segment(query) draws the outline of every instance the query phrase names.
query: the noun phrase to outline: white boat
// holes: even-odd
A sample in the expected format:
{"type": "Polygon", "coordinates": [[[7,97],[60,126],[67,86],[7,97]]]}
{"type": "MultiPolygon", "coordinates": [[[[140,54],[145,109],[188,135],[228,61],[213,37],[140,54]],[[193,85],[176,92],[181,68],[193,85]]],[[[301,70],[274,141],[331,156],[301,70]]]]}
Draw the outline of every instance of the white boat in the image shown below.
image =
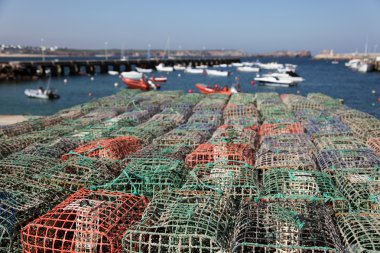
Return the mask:
{"type": "Polygon", "coordinates": [[[277,87],[286,87],[293,86],[297,83],[295,83],[289,80],[283,79],[277,77],[271,76],[262,76],[262,77],[258,75],[258,76],[254,78],[255,81],[262,85],[277,87]]]}
{"type": "Polygon", "coordinates": [[[219,67],[221,68],[225,68],[229,66],[226,64],[220,64],[219,67]]]}
{"type": "Polygon", "coordinates": [[[257,63],[257,66],[262,69],[279,69],[284,68],[284,65],[282,64],[280,64],[276,62],[273,62],[269,63],[257,63]]]}
{"type": "Polygon", "coordinates": [[[182,71],[186,69],[186,67],[182,65],[178,64],[176,66],[175,64],[173,68],[177,71],[182,71]]]}
{"type": "Polygon", "coordinates": [[[40,87],[39,89],[27,89],[24,91],[25,95],[31,98],[48,99],[55,99],[59,98],[59,95],[55,92],[51,91],[53,90],[47,89],[45,90],[40,87]]]}
{"type": "Polygon", "coordinates": [[[289,71],[285,72],[278,72],[269,74],[265,74],[262,76],[267,77],[275,77],[280,79],[281,80],[288,80],[296,84],[304,81],[304,78],[301,77],[296,73],[292,71],[289,71]]]}
{"type": "Polygon", "coordinates": [[[234,67],[242,67],[245,65],[242,63],[232,63],[231,65],[234,67]]]}
{"type": "Polygon", "coordinates": [[[243,62],[243,64],[242,62],[243,66],[245,66],[252,67],[254,64],[254,62],[243,62]]]}
{"type": "Polygon", "coordinates": [[[213,76],[217,76],[226,77],[230,74],[229,73],[228,71],[210,70],[206,70],[207,75],[213,76]]]}
{"type": "Polygon", "coordinates": [[[371,63],[366,62],[362,61],[360,62],[359,63],[357,69],[359,72],[364,73],[373,71],[374,67],[375,66],[371,63]]]}
{"type": "Polygon", "coordinates": [[[206,65],[198,65],[200,66],[195,66],[196,69],[206,69],[209,67],[206,65]]]}
{"type": "Polygon", "coordinates": [[[108,71],[108,74],[111,75],[119,75],[119,72],[117,71],[108,71]]]}
{"type": "Polygon", "coordinates": [[[132,71],[128,72],[123,72],[120,74],[122,78],[124,78],[136,80],[140,80],[143,76],[143,74],[135,71],[132,71]]]}
{"type": "Polygon", "coordinates": [[[186,68],[184,71],[184,73],[195,74],[202,74],[206,71],[203,69],[198,69],[190,68],[186,68]]]}
{"type": "Polygon", "coordinates": [[[340,62],[335,60],[330,63],[335,65],[336,64],[340,64],[338,63],[340,62]]]}
{"type": "Polygon", "coordinates": [[[240,72],[259,72],[260,70],[259,68],[255,67],[248,66],[245,66],[241,67],[237,67],[237,69],[236,70],[240,72]]]}
{"type": "Polygon", "coordinates": [[[174,68],[170,66],[166,66],[162,63],[160,63],[160,64],[156,66],[157,71],[166,72],[173,72],[174,70],[174,68]]]}
{"type": "Polygon", "coordinates": [[[348,62],[344,64],[346,65],[345,66],[355,70],[357,69],[360,62],[360,59],[353,59],[348,62]]]}
{"type": "Polygon", "coordinates": [[[137,72],[142,73],[150,73],[154,70],[151,69],[148,69],[136,67],[137,72]]]}

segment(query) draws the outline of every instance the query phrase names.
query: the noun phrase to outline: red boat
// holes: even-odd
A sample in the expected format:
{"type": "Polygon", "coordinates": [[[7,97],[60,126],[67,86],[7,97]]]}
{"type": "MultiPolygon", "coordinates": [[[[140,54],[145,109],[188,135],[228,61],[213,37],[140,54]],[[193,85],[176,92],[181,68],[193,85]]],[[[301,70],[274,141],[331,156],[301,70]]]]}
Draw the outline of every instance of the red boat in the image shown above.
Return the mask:
{"type": "Polygon", "coordinates": [[[221,89],[217,87],[211,88],[206,86],[202,84],[195,84],[196,88],[201,92],[199,93],[206,94],[213,94],[215,93],[227,95],[231,95],[232,93],[231,89],[230,89],[227,87],[221,89]]]}
{"type": "Polygon", "coordinates": [[[167,77],[155,77],[153,76],[148,79],[154,82],[166,82],[167,81],[167,77]]]}
{"type": "Polygon", "coordinates": [[[137,80],[135,79],[122,78],[123,83],[129,88],[132,89],[151,90],[149,89],[158,89],[160,88],[160,84],[156,84],[149,80],[146,80],[143,78],[137,80]]]}

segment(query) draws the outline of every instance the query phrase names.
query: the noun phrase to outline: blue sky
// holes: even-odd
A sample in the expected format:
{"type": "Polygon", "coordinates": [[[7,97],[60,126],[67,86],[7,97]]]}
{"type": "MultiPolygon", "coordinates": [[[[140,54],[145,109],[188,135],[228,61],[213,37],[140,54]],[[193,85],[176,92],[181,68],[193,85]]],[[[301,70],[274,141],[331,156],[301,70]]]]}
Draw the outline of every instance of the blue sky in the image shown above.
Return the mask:
{"type": "Polygon", "coordinates": [[[317,53],[323,49],[333,49],[337,52],[363,51],[365,42],[368,36],[369,51],[373,51],[377,43],[380,49],[380,0],[263,0],[259,1],[247,0],[127,0],[67,0],[63,1],[51,0],[0,0],[0,44],[40,45],[42,37],[45,45],[75,48],[102,49],[107,40],[109,48],[131,48],[146,49],[150,43],[153,48],[165,48],[166,42],[170,36],[170,49],[178,49],[181,45],[181,49],[220,49],[225,48],[242,49],[248,52],[267,52],[275,50],[294,50],[305,49],[317,53]]]}

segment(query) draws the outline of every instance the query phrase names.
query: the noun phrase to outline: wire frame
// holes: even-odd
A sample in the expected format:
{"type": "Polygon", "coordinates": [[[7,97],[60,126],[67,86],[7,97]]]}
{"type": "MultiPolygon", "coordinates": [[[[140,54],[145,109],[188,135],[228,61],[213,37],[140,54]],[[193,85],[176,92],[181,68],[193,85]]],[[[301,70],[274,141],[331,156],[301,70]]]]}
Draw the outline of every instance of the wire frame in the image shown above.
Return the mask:
{"type": "Polygon", "coordinates": [[[133,225],[125,234],[123,238],[123,248],[125,252],[135,253],[140,252],[150,253],[157,252],[221,252],[228,249],[228,243],[231,232],[231,218],[233,214],[233,202],[227,198],[217,194],[197,194],[200,192],[180,190],[178,191],[165,191],[155,197],[147,208],[141,221],[133,225]]]}
{"type": "Polygon", "coordinates": [[[45,212],[49,210],[56,204],[64,198],[65,194],[63,190],[48,185],[44,185],[32,180],[24,178],[18,178],[7,175],[1,175],[0,178],[0,252],[19,252],[20,247],[19,238],[19,230],[30,221],[45,212]]]}
{"type": "Polygon", "coordinates": [[[184,182],[187,172],[184,168],[183,163],[177,160],[161,158],[142,158],[138,159],[134,159],[129,162],[118,177],[110,182],[103,185],[94,186],[90,189],[102,189],[122,192],[151,197],[155,195],[158,192],[165,189],[173,190],[181,187],[184,182]]]}
{"type": "Polygon", "coordinates": [[[208,142],[216,145],[222,143],[226,143],[247,144],[253,146],[255,146],[255,142],[257,137],[257,132],[253,129],[249,127],[247,127],[236,125],[222,125],[214,132],[211,138],[208,142]]]}
{"type": "Polygon", "coordinates": [[[336,118],[332,118],[328,117],[327,118],[309,119],[304,125],[306,133],[313,139],[318,137],[329,136],[349,136],[353,135],[349,127],[340,120],[336,118]]]}
{"type": "Polygon", "coordinates": [[[186,156],[186,167],[191,168],[199,164],[204,164],[216,162],[221,161],[240,161],[252,165],[254,164],[254,153],[251,147],[251,145],[243,144],[226,143],[226,144],[215,145],[206,143],[200,145],[191,153],[186,156]]]}
{"type": "Polygon", "coordinates": [[[336,150],[367,150],[368,146],[366,145],[361,141],[351,136],[322,136],[324,137],[320,137],[313,139],[314,144],[315,144],[319,151],[336,150]]]}
{"type": "Polygon", "coordinates": [[[243,104],[246,105],[253,104],[255,100],[255,94],[247,93],[235,93],[230,96],[229,103],[243,104]]]}
{"type": "Polygon", "coordinates": [[[21,233],[23,252],[26,253],[45,251],[43,252],[60,252],[65,253],[76,252],[80,253],[89,252],[121,252],[122,248],[121,243],[121,239],[124,233],[131,225],[140,220],[147,203],[146,198],[118,192],[101,191],[91,191],[84,188],[69,196],[69,197],[49,212],[38,218],[22,229],[21,233]]]}
{"type": "Polygon", "coordinates": [[[100,185],[110,181],[114,178],[115,174],[119,173],[119,168],[115,168],[111,170],[106,162],[95,159],[84,157],[73,157],[61,164],[55,166],[38,174],[36,174],[33,178],[38,181],[45,184],[54,185],[71,191],[75,191],[83,187],[87,187],[91,185],[100,185]]]}
{"type": "Polygon", "coordinates": [[[369,119],[374,118],[373,116],[369,114],[358,110],[347,108],[343,108],[339,110],[338,110],[335,112],[334,113],[335,116],[339,118],[345,123],[347,124],[349,122],[353,120],[364,119],[369,119]]]}
{"type": "Polygon", "coordinates": [[[301,110],[298,110],[294,111],[294,114],[297,120],[305,124],[309,119],[310,119],[317,118],[315,119],[322,118],[331,117],[331,114],[328,112],[324,110],[312,109],[305,109],[301,110]]]}
{"type": "Polygon", "coordinates": [[[367,141],[367,145],[371,148],[376,152],[379,157],[380,155],[380,137],[378,138],[372,138],[367,141]]]}
{"type": "Polygon", "coordinates": [[[380,137],[380,120],[379,120],[375,118],[367,118],[363,119],[354,119],[347,121],[347,124],[351,129],[355,136],[366,142],[368,140],[371,138],[376,138],[380,137]]]}
{"type": "Polygon", "coordinates": [[[222,122],[222,114],[217,112],[208,112],[208,111],[204,113],[200,111],[199,111],[195,113],[188,119],[188,124],[194,124],[199,123],[206,124],[210,124],[216,127],[220,125],[222,122]]]}
{"type": "Polygon", "coordinates": [[[78,147],[71,152],[62,156],[62,159],[65,160],[69,159],[71,156],[81,156],[83,155],[89,157],[105,158],[114,159],[123,159],[129,154],[134,152],[141,148],[141,142],[138,138],[131,136],[122,136],[124,137],[119,137],[108,139],[99,140],[91,142],[83,146],[78,147]]]}
{"type": "Polygon", "coordinates": [[[326,173],[318,171],[305,171],[299,170],[277,169],[271,169],[273,170],[268,170],[263,173],[263,189],[260,195],[261,199],[271,200],[304,201],[320,201],[322,204],[327,202],[332,203],[334,210],[338,210],[342,212],[348,210],[348,202],[339,191],[336,190],[332,178],[326,173]]]}
{"type": "Polygon", "coordinates": [[[44,144],[38,143],[29,146],[21,151],[20,152],[20,153],[25,154],[38,156],[56,158],[60,158],[63,154],[68,152],[78,146],[78,143],[72,140],[65,138],[61,138],[49,143],[44,144]]]}
{"type": "Polygon", "coordinates": [[[167,110],[165,111],[155,115],[148,121],[167,121],[175,123],[176,125],[184,123],[186,120],[187,119],[186,114],[181,113],[177,111],[167,110]]]}
{"type": "Polygon", "coordinates": [[[244,127],[248,127],[254,129],[258,129],[259,124],[259,120],[257,116],[257,118],[251,118],[244,117],[240,118],[224,118],[224,124],[227,125],[234,125],[244,127]]]}
{"type": "Polygon", "coordinates": [[[24,178],[32,178],[36,174],[49,169],[62,163],[59,159],[49,158],[39,156],[23,154],[13,154],[4,159],[0,160],[0,174],[7,174],[11,175],[15,177],[24,178]]]}
{"type": "Polygon", "coordinates": [[[11,137],[17,136],[25,133],[29,133],[33,131],[33,127],[30,122],[31,121],[23,121],[25,122],[21,122],[10,125],[2,126],[0,129],[0,136],[3,136],[8,138],[11,137]]]}
{"type": "Polygon", "coordinates": [[[317,168],[316,164],[313,158],[309,154],[303,153],[273,153],[269,152],[261,155],[256,158],[255,167],[258,170],[262,171],[280,168],[299,170],[316,170],[317,168]]]}
{"type": "Polygon", "coordinates": [[[322,110],[324,109],[324,107],[321,103],[310,100],[309,100],[305,97],[299,95],[291,94],[286,94],[286,96],[281,96],[283,103],[290,109],[294,111],[307,109],[322,110]]]}
{"type": "Polygon", "coordinates": [[[261,155],[268,152],[275,153],[306,153],[312,156],[318,151],[306,134],[281,134],[272,136],[271,135],[263,137],[261,141],[260,149],[258,151],[257,156],[261,155]]]}
{"type": "Polygon", "coordinates": [[[200,144],[205,139],[203,135],[198,132],[183,131],[181,130],[175,129],[162,136],[155,139],[154,138],[153,144],[154,144],[160,147],[164,147],[181,146],[185,146],[189,147],[194,148],[200,144]]]}
{"type": "Polygon", "coordinates": [[[115,125],[119,128],[126,126],[134,126],[140,124],[145,121],[149,119],[151,115],[150,111],[146,110],[138,110],[134,111],[126,112],[115,117],[105,121],[104,124],[108,126],[115,126],[115,125]]]}
{"type": "Polygon", "coordinates": [[[226,100],[207,100],[203,99],[193,108],[193,112],[203,111],[216,112],[223,111],[224,105],[225,107],[226,100]]]}
{"type": "Polygon", "coordinates": [[[358,212],[372,213],[376,213],[380,214],[380,184],[379,175],[371,175],[358,170],[356,171],[344,172],[336,173],[335,180],[337,187],[344,195],[350,202],[353,211],[358,212]]]}
{"type": "Polygon", "coordinates": [[[223,113],[223,117],[225,118],[229,118],[233,117],[237,118],[242,117],[257,117],[260,115],[259,114],[256,107],[252,104],[248,105],[237,104],[229,102],[224,109],[223,113]]]}
{"type": "Polygon", "coordinates": [[[13,137],[2,140],[1,139],[0,146],[0,159],[2,159],[6,157],[11,154],[21,150],[31,144],[44,139],[43,136],[35,135],[20,135],[22,136],[13,137]]]}
{"type": "Polygon", "coordinates": [[[197,165],[190,173],[185,184],[183,185],[182,189],[203,191],[207,192],[211,190],[216,191],[223,195],[238,199],[246,198],[251,199],[257,197],[259,185],[256,171],[248,164],[238,161],[228,161],[224,162],[221,162],[197,165]]]}
{"type": "Polygon", "coordinates": [[[369,150],[334,150],[322,151],[318,153],[317,158],[317,162],[319,167],[322,171],[326,171],[330,173],[333,173],[341,171],[347,171],[359,169],[371,172],[372,171],[377,170],[380,166],[380,159],[372,150],[368,149],[369,150]]]}
{"type": "Polygon", "coordinates": [[[334,99],[322,93],[310,93],[307,95],[307,99],[317,103],[321,104],[326,108],[331,110],[332,109],[338,109],[343,107],[343,105],[341,101],[337,99],[334,99]]]}
{"type": "Polygon", "coordinates": [[[231,247],[231,252],[241,253],[254,252],[344,252],[340,235],[333,223],[333,211],[324,205],[319,203],[295,202],[280,202],[268,203],[244,202],[238,215],[231,247]]]}
{"type": "Polygon", "coordinates": [[[127,136],[132,136],[137,138],[145,145],[149,144],[154,138],[154,135],[148,131],[145,130],[137,127],[123,127],[121,128],[116,130],[112,133],[109,135],[114,137],[127,136]]]}
{"type": "Polygon", "coordinates": [[[380,215],[371,213],[340,213],[336,215],[337,222],[337,226],[343,238],[343,243],[345,247],[347,252],[380,252],[380,215]]]}
{"type": "Polygon", "coordinates": [[[304,128],[301,123],[297,122],[298,123],[288,123],[268,124],[262,124],[260,128],[258,133],[261,138],[264,136],[271,135],[290,134],[299,134],[304,133],[304,128]]]}
{"type": "Polygon", "coordinates": [[[141,131],[146,132],[153,136],[153,138],[164,135],[166,133],[175,127],[176,127],[177,123],[173,121],[161,121],[157,120],[157,121],[150,120],[146,122],[137,126],[137,130],[138,129],[141,131]]]}

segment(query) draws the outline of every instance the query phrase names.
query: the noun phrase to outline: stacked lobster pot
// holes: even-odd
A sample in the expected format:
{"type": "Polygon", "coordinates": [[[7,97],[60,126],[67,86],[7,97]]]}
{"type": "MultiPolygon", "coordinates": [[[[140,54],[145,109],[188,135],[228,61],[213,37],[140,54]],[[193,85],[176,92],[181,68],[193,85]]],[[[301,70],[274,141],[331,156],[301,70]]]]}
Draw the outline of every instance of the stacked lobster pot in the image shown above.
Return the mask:
{"type": "Polygon", "coordinates": [[[284,105],[277,94],[269,93],[258,94],[256,96],[256,101],[263,123],[260,127],[258,134],[260,147],[256,153],[255,169],[262,184],[256,201],[244,201],[240,208],[231,245],[231,252],[306,252],[311,251],[320,252],[341,252],[343,248],[339,233],[335,227],[333,221],[334,210],[327,203],[340,208],[346,208],[345,199],[334,187],[333,181],[329,174],[318,171],[315,159],[316,148],[305,131],[304,125],[292,114],[296,103],[299,109],[308,105],[296,96],[287,96],[284,105]],[[279,112],[283,112],[287,117],[281,117],[279,112]]]}

